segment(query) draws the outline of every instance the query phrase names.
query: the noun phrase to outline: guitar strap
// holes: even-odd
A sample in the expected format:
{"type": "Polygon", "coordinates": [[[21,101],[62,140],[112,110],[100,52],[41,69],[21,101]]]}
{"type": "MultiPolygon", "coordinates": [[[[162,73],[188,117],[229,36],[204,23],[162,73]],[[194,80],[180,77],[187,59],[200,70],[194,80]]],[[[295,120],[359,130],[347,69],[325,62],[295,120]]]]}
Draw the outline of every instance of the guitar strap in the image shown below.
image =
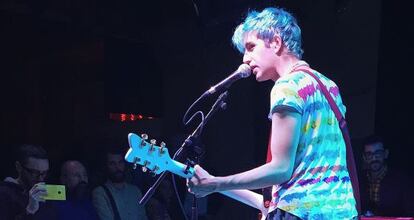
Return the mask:
{"type": "Polygon", "coordinates": [[[338,121],[341,130],[346,146],[346,157],[347,167],[350,177],[354,195],[356,201],[356,205],[358,216],[361,212],[360,194],[359,189],[359,184],[355,162],[349,132],[346,121],[339,109],[339,108],[333,99],[326,87],[316,75],[308,68],[303,68],[296,71],[302,71],[307,73],[311,76],[317,81],[319,85],[321,90],[326,98],[338,121]]]}
{"type": "MultiPolygon", "coordinates": [[[[359,215],[361,212],[360,194],[359,189],[359,185],[354,157],[349,134],[346,121],[332,97],[326,87],[315,74],[311,71],[309,67],[302,68],[295,71],[302,71],[307,73],[315,79],[319,83],[320,88],[327,100],[337,119],[339,123],[342,134],[345,141],[346,147],[346,155],[347,167],[350,177],[354,195],[356,202],[356,207],[359,215]]],[[[271,186],[263,189],[263,196],[265,208],[266,207],[270,206],[271,196],[271,186]],[[269,192],[269,188],[270,188],[270,194],[269,192]]],[[[271,131],[270,134],[266,162],[271,162],[271,153],[270,149],[271,139],[271,131]]]]}
{"type": "Polygon", "coordinates": [[[110,191],[104,184],[100,185],[102,186],[104,190],[110,201],[114,215],[114,220],[121,220],[119,212],[114,199],[111,192],[110,191]]]}

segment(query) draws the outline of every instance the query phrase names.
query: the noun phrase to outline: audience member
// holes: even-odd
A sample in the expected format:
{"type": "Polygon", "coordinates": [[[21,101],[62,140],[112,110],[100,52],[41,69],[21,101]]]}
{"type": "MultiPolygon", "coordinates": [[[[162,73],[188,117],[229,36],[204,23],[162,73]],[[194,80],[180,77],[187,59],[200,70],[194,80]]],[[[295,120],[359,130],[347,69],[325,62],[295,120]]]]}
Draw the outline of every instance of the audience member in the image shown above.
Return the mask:
{"type": "Polygon", "coordinates": [[[21,145],[17,151],[17,159],[15,163],[16,170],[18,175],[17,178],[7,177],[4,181],[0,183],[0,207],[1,219],[7,220],[24,219],[56,219],[56,213],[50,204],[45,202],[43,198],[47,193],[46,190],[45,182],[49,169],[49,161],[45,150],[41,146],[33,145],[21,145]]]}
{"type": "Polygon", "coordinates": [[[127,183],[126,178],[126,166],[124,158],[125,152],[119,149],[114,149],[106,152],[106,163],[107,179],[104,184],[94,189],[92,193],[92,200],[100,219],[103,220],[112,220],[110,219],[119,220],[119,219],[126,220],[143,220],[147,219],[145,207],[138,204],[143,194],[137,186],[127,183]]]}
{"type": "Polygon", "coordinates": [[[377,136],[369,136],[364,142],[364,147],[363,158],[365,171],[360,181],[361,183],[361,199],[363,214],[366,216],[414,216],[414,196],[412,188],[413,184],[409,177],[402,170],[389,166],[387,161],[389,156],[389,151],[384,144],[383,140],[377,136]]]}
{"type": "Polygon", "coordinates": [[[93,220],[98,219],[97,214],[92,204],[91,197],[91,193],[89,189],[88,180],[88,175],[86,170],[82,163],[78,161],[74,160],[70,160],[63,163],[61,170],[60,180],[61,184],[65,185],[67,194],[66,195],[67,200],[55,202],[55,206],[57,210],[58,214],[60,220],[74,220],[72,219],[81,220],[93,220]]]}

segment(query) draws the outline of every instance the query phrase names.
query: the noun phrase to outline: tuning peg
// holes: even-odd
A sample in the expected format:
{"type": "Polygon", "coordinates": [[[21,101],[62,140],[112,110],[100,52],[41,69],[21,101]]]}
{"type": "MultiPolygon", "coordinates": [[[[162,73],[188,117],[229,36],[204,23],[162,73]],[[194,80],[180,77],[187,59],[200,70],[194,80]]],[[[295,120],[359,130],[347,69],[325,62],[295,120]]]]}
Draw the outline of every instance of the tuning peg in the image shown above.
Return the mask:
{"type": "Polygon", "coordinates": [[[155,145],[156,144],[156,140],[155,139],[151,139],[150,141],[151,145],[155,145]]]}
{"type": "Polygon", "coordinates": [[[136,157],[135,156],[133,163],[133,169],[135,170],[137,168],[137,164],[140,160],[140,158],[136,157]]]}
{"type": "Polygon", "coordinates": [[[154,166],[153,170],[149,171],[151,172],[151,176],[154,177],[158,174],[155,172],[157,172],[159,168],[158,166],[154,166]]]}
{"type": "Polygon", "coordinates": [[[165,153],[165,149],[164,151],[166,144],[163,142],[160,143],[159,154],[161,155],[165,153]]]}
{"type": "Polygon", "coordinates": [[[150,147],[149,151],[151,152],[154,151],[154,145],[156,144],[156,140],[155,139],[151,139],[150,142],[150,147]]]}
{"type": "Polygon", "coordinates": [[[146,172],[148,170],[147,165],[151,164],[150,163],[150,162],[146,160],[147,161],[144,161],[142,169],[143,172],[146,172]]]}
{"type": "Polygon", "coordinates": [[[141,138],[142,138],[140,146],[142,147],[146,145],[146,142],[144,142],[148,139],[148,135],[146,134],[141,134],[141,138]]]}

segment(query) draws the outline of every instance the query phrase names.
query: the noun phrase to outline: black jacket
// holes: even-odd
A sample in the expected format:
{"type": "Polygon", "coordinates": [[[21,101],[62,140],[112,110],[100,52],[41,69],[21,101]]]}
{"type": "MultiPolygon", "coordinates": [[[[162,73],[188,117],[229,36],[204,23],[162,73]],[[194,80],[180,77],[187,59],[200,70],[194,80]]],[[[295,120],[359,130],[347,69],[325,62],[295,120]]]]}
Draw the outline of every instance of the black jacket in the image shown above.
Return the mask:
{"type": "Polygon", "coordinates": [[[54,208],[50,205],[46,203],[40,203],[40,207],[38,211],[33,215],[26,214],[26,210],[25,209],[28,203],[29,198],[27,193],[24,193],[24,189],[19,185],[15,183],[6,181],[0,181],[0,218],[3,220],[26,220],[49,219],[57,219],[57,214],[54,208]]]}

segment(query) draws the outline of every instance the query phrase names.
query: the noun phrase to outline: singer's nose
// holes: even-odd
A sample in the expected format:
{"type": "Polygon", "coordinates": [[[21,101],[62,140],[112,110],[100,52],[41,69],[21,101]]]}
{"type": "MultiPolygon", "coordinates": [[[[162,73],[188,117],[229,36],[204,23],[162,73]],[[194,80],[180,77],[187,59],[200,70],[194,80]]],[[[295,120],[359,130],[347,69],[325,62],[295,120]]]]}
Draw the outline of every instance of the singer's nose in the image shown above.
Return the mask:
{"type": "Polygon", "coordinates": [[[251,59],[249,55],[247,54],[249,53],[244,53],[243,58],[243,63],[250,65],[251,59]]]}

